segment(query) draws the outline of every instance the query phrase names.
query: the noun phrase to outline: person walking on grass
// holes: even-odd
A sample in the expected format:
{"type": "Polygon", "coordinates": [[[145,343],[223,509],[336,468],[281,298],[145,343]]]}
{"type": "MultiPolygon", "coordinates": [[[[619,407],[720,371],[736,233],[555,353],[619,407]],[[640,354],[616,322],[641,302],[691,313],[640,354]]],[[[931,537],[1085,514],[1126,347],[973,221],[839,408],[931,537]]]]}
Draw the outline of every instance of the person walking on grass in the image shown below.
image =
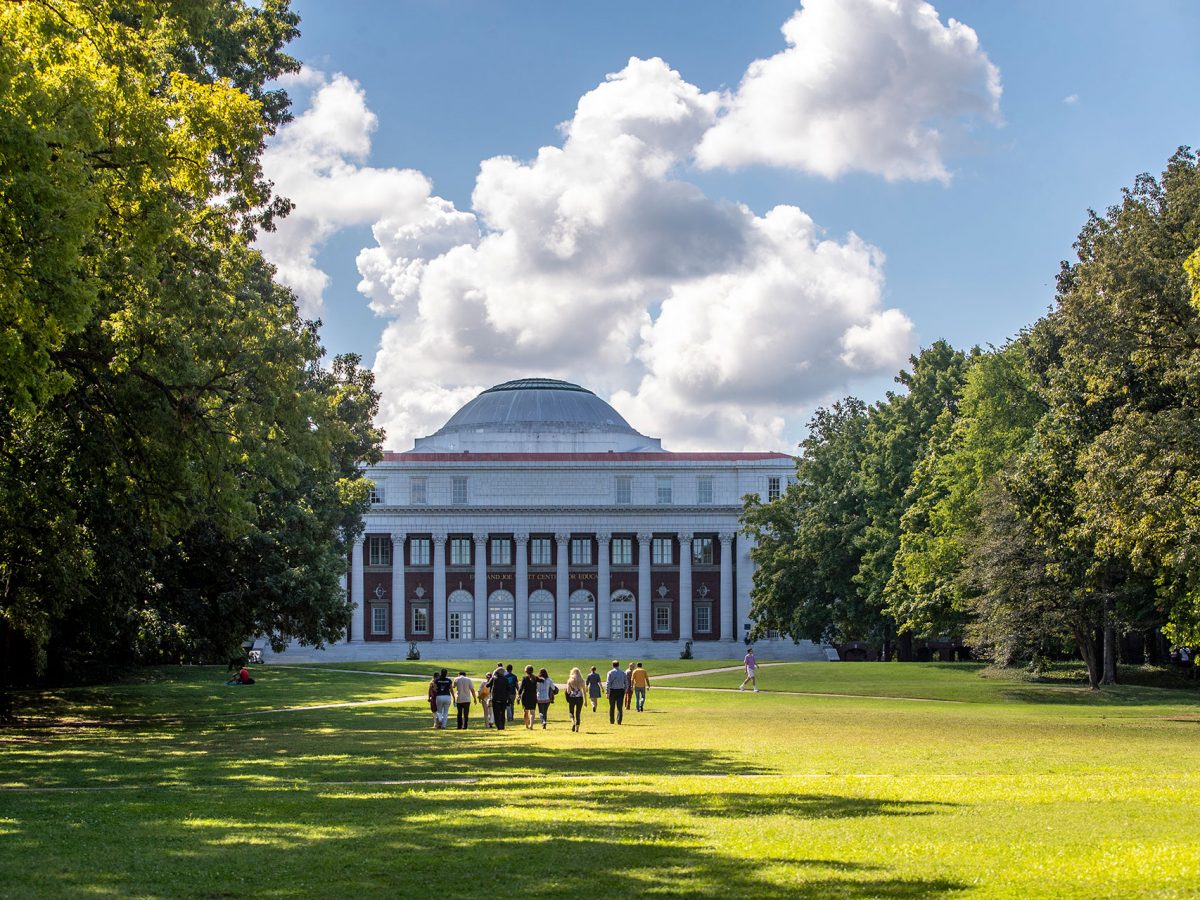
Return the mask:
{"type": "MultiPolygon", "coordinates": [[[[580,717],[584,699],[585,683],[579,667],[573,667],[570,672],[565,691],[565,695],[568,706],[569,716],[572,723],[572,731],[577,733],[580,729],[580,717]]],[[[592,667],[592,674],[595,674],[595,667],[592,667]]],[[[597,690],[599,680],[597,675],[597,690]]]]}
{"type": "Polygon", "coordinates": [[[492,672],[487,672],[482,680],[478,693],[478,697],[482,710],[486,729],[494,726],[491,692],[492,682],[494,677],[492,672]]]}
{"type": "Polygon", "coordinates": [[[454,684],[457,713],[457,729],[462,730],[468,729],[470,709],[472,704],[479,700],[472,680],[464,671],[460,671],[459,676],[454,680],[454,684]]]}
{"type": "Polygon", "coordinates": [[[625,673],[621,671],[619,661],[614,659],[607,677],[605,687],[609,702],[610,724],[622,724],[624,701],[627,684],[625,673]]]}
{"type": "Polygon", "coordinates": [[[744,690],[747,683],[751,684],[754,692],[758,692],[756,681],[756,674],[757,664],[754,655],[753,648],[749,646],[744,661],[746,677],[739,687],[739,690],[744,690]]]}
{"type": "Polygon", "coordinates": [[[432,717],[432,727],[437,728],[438,726],[437,699],[437,679],[438,673],[435,671],[428,686],[427,695],[432,717]]]}
{"type": "Polygon", "coordinates": [[[597,712],[597,707],[602,691],[601,687],[602,680],[597,671],[597,666],[591,666],[590,672],[586,678],[587,693],[590,700],[593,713],[597,712]]]}
{"type": "Polygon", "coordinates": [[[627,712],[630,708],[633,697],[632,680],[633,673],[635,669],[635,665],[632,660],[625,672],[626,684],[626,692],[624,698],[624,707],[627,712]]]}
{"type": "Polygon", "coordinates": [[[514,708],[517,701],[518,691],[518,677],[514,674],[512,664],[508,664],[505,668],[504,677],[506,678],[509,688],[509,704],[507,708],[507,721],[511,724],[514,720],[514,708]]]}
{"type": "Polygon", "coordinates": [[[452,700],[453,684],[448,675],[448,670],[443,668],[435,678],[434,682],[437,717],[437,728],[446,729],[448,722],[448,715],[452,700]]]}
{"type": "Polygon", "coordinates": [[[559,689],[550,677],[546,669],[542,668],[539,672],[537,687],[537,706],[541,724],[543,729],[547,728],[548,714],[548,707],[553,700],[559,689]]]}
{"type": "Polygon", "coordinates": [[[636,699],[636,708],[637,712],[644,711],[647,691],[649,686],[649,680],[648,673],[643,667],[641,662],[638,662],[632,672],[631,679],[631,687],[636,699]]]}
{"type": "Polygon", "coordinates": [[[518,693],[523,711],[523,721],[526,728],[533,730],[534,712],[537,706],[539,678],[534,673],[532,665],[527,665],[525,669],[525,675],[518,688],[518,693]]]}
{"type": "Polygon", "coordinates": [[[506,723],[506,713],[512,704],[513,698],[506,675],[506,670],[498,663],[496,668],[492,675],[491,694],[491,699],[494,723],[497,730],[504,730],[506,723]]]}

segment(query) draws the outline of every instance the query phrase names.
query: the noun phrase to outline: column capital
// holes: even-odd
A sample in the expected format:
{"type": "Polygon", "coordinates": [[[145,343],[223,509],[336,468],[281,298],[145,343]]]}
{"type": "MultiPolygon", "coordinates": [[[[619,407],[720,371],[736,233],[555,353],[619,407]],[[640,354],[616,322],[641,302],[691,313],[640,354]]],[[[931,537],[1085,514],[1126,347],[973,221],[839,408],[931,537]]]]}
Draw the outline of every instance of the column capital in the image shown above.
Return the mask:
{"type": "Polygon", "coordinates": [[[683,544],[692,541],[694,536],[693,532],[687,531],[680,531],[677,535],[679,541],[683,544]]]}
{"type": "Polygon", "coordinates": [[[432,539],[435,544],[444,544],[448,538],[448,532],[436,531],[431,534],[432,539]]]}
{"type": "Polygon", "coordinates": [[[636,535],[639,543],[644,545],[650,543],[653,537],[652,533],[641,532],[636,535]]]}
{"type": "Polygon", "coordinates": [[[595,537],[599,542],[606,543],[610,541],[612,537],[611,532],[605,531],[595,532],[595,537]]]}
{"type": "Polygon", "coordinates": [[[473,539],[476,544],[486,544],[488,537],[487,533],[476,532],[472,534],[473,539]]]}
{"type": "Polygon", "coordinates": [[[392,531],[390,536],[393,543],[403,543],[407,537],[407,533],[403,531],[392,531]]]}
{"type": "Polygon", "coordinates": [[[728,544],[732,542],[736,536],[736,532],[721,532],[719,535],[719,539],[722,544],[728,544]]]}
{"type": "Polygon", "coordinates": [[[518,532],[513,535],[514,542],[519,546],[527,544],[529,537],[529,533],[525,532],[518,532]]]}
{"type": "Polygon", "coordinates": [[[555,534],[556,541],[560,544],[564,544],[570,540],[571,534],[570,532],[559,532],[555,534]]]}
{"type": "Polygon", "coordinates": [[[364,535],[360,535],[355,538],[354,543],[354,548],[360,548],[364,546],[366,537],[364,535]]]}

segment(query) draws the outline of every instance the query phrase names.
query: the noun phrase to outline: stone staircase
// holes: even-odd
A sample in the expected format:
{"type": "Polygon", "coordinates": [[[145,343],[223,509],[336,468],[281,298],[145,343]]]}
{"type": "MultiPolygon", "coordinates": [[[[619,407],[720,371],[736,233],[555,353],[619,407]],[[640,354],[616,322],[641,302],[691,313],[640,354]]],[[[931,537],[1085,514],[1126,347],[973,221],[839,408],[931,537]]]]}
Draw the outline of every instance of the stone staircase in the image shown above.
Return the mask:
{"type": "MultiPolygon", "coordinates": [[[[577,641],[513,640],[507,641],[418,642],[422,661],[470,659],[508,663],[528,659],[631,660],[678,659],[684,642],[662,641],[577,641]]],[[[263,651],[263,662],[276,664],[323,663],[405,660],[408,650],[408,642],[368,642],[335,643],[321,650],[293,645],[277,655],[268,648],[263,651]]],[[[824,646],[807,641],[796,643],[786,640],[762,640],[754,644],[756,658],[761,661],[827,661],[824,646]]],[[[696,641],[692,645],[693,658],[704,660],[733,660],[740,662],[745,652],[744,644],[730,641],[696,641]]]]}

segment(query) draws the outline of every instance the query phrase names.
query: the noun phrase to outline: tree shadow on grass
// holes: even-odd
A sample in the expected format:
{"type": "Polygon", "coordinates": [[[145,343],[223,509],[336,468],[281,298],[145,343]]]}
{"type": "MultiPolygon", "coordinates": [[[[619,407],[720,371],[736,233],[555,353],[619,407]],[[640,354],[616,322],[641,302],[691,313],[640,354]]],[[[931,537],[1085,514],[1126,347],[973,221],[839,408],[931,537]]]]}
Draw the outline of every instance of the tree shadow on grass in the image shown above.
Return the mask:
{"type": "MultiPolygon", "coordinates": [[[[737,789],[715,805],[690,797],[603,785],[590,791],[557,781],[534,788],[505,782],[467,787],[432,786],[389,790],[338,789],[187,792],[167,790],[101,798],[22,796],[12,818],[23,825],[5,836],[14,859],[38,860],[51,840],[56,863],[20,871],[13,883],[33,894],[63,895],[102,889],[117,894],[223,897],[245,896],[464,897],[485,895],[555,897],[605,896],[782,897],[934,897],[966,889],[951,878],[912,877],[888,865],[879,851],[869,860],[812,855],[785,823],[772,825],[789,840],[763,839],[769,848],[731,850],[718,815],[729,820],[734,832],[758,833],[764,826],[758,815],[785,815],[801,822],[833,817],[907,815],[906,804],[842,797],[776,798],[772,812],[763,812],[764,797],[737,789]],[[93,827],[103,821],[120,822],[119,829],[93,827]]],[[[868,835],[872,824],[866,819],[860,827],[868,835]]]]}

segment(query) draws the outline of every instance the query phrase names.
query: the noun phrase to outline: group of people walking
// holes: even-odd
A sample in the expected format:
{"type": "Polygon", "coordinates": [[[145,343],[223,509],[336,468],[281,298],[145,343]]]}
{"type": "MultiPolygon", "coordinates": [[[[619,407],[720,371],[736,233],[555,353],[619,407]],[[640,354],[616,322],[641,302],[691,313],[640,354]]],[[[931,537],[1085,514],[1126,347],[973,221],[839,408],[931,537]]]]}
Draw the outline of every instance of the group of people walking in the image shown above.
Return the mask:
{"type": "Polygon", "coordinates": [[[564,694],[573,731],[580,731],[583,704],[590,701],[593,713],[597,711],[602,692],[608,696],[610,723],[622,724],[623,712],[636,702],[636,711],[643,712],[650,683],[648,674],[640,662],[630,663],[627,670],[622,671],[619,661],[614,660],[606,678],[602,679],[594,665],[586,677],[574,666],[561,690],[543,667],[535,674],[533,665],[527,665],[521,678],[514,673],[513,666],[499,663],[481,679],[477,689],[474,679],[461,670],[453,680],[445,668],[434,674],[427,690],[434,728],[447,729],[451,704],[457,708],[457,729],[468,729],[471,707],[477,702],[482,708],[485,727],[502,730],[513,721],[518,703],[522,711],[524,727],[532,730],[539,721],[543,729],[547,728],[549,707],[560,692],[564,694]]]}

